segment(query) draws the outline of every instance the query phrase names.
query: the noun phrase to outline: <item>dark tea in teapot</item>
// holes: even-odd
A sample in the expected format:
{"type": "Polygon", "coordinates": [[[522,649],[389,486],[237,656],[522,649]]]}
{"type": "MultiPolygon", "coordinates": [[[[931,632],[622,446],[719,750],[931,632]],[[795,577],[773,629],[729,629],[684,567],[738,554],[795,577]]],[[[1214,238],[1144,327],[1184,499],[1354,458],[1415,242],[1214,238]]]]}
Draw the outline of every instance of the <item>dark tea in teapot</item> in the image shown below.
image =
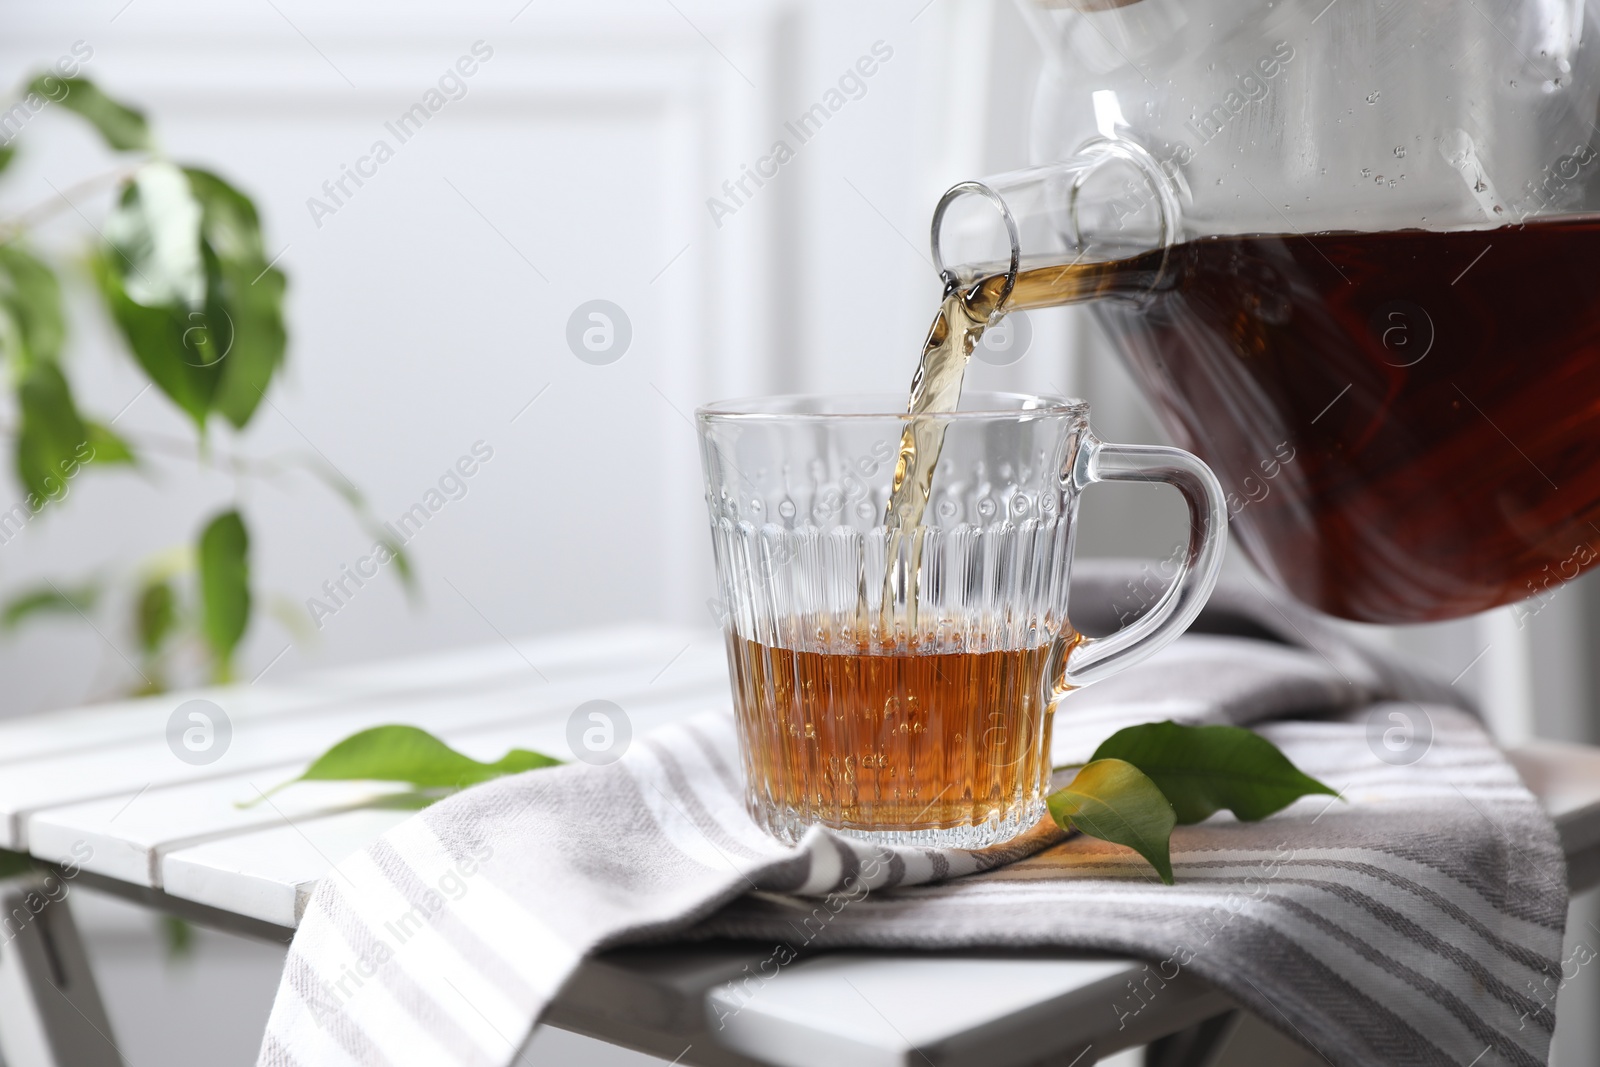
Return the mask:
{"type": "MultiPolygon", "coordinates": [[[[1001,309],[1040,307],[1123,293],[1128,299],[1096,300],[1096,313],[1178,443],[1205,458],[1229,490],[1233,532],[1260,568],[1307,604],[1350,619],[1391,623],[1451,618],[1527,598],[1589,566],[1600,552],[1600,433],[1590,419],[1600,412],[1600,307],[1593,284],[1600,258],[1600,217],[1569,217],[1485,230],[1209,236],[1119,261],[1023,269],[1001,309]]],[[[1006,274],[967,278],[948,296],[967,304],[971,320],[993,307],[1006,274]]]]}

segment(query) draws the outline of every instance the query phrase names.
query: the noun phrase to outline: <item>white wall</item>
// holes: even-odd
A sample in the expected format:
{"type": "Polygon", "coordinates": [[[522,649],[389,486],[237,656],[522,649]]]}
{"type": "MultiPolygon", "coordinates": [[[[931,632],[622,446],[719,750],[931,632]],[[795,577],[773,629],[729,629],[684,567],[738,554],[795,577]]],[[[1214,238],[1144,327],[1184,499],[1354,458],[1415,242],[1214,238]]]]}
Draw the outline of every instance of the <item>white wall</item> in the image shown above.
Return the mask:
{"type": "MultiPolygon", "coordinates": [[[[898,384],[909,375],[929,271],[844,182],[849,177],[908,234],[923,228],[911,123],[926,65],[912,6],[787,8],[778,4],[604,3],[571,10],[540,2],[436,6],[118,2],[10,8],[0,38],[0,81],[14,82],[83,39],[95,49],[84,72],[118,95],[148,107],[168,153],[221,170],[255,195],[289,280],[292,345],[288,371],[245,435],[217,434],[218,454],[317,454],[364,489],[382,518],[403,513],[477,440],[495,456],[412,543],[424,594],[412,609],[392,579],[371,584],[326,622],[314,645],[295,646],[271,667],[276,679],[308,667],[634,616],[703,619],[710,572],[690,411],[707,399],[780,387],[898,384]],[[880,38],[895,55],[772,183],[718,228],[704,202],[764,152],[782,129],[880,38]],[[398,144],[384,128],[478,39],[494,49],[459,100],[446,106],[334,215],[313,220],[306,201],[380,137],[398,144]],[[570,313],[595,297],[621,305],[633,327],[631,348],[608,367],[581,363],[564,340],[570,313]],[[802,304],[828,304],[825,327],[801,328],[802,304]],[[877,277],[883,292],[862,300],[861,282],[877,277]]],[[[238,479],[162,458],[143,477],[92,472],[79,479],[67,504],[0,548],[0,590],[101,569],[122,570],[192,535],[208,512],[239,499],[252,523],[257,588],[299,609],[369,544],[335,499],[310,478],[238,479]]],[[[0,713],[77,703],[128,685],[126,628],[102,623],[104,637],[65,619],[0,645],[0,713]]],[[[112,162],[74,117],[46,108],[20,138],[25,155],[0,184],[0,215],[41,202],[112,162]]],[[[71,343],[71,371],[88,409],[108,419],[138,394],[140,380],[83,299],[71,343]]],[[[82,248],[108,207],[105,193],[81,196],[38,233],[39,242],[66,253],[82,248]]],[[[134,439],[187,433],[171,406],[154,391],[139,397],[116,425],[134,439]]],[[[251,631],[241,673],[252,677],[291,642],[270,620],[251,631]]]]}

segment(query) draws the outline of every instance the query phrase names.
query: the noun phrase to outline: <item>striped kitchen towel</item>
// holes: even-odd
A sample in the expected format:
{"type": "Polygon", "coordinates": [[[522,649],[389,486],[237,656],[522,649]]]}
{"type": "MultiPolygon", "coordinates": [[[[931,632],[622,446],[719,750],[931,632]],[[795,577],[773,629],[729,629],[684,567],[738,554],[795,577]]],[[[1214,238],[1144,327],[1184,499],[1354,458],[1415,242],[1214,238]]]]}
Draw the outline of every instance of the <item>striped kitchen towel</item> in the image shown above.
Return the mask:
{"type": "MultiPolygon", "coordinates": [[[[1333,1065],[1541,1065],[1547,1061],[1567,899],[1564,862],[1553,827],[1456,693],[1358,645],[1316,615],[1241,583],[1221,585],[1194,631],[1145,664],[1065,699],[1057,712],[1055,762],[1083,761],[1103,737],[1126,725],[1161,719],[1255,725],[1304,769],[1341,790],[1342,800],[1307,797],[1269,820],[1244,825],[1223,814],[1173,834],[1174,887],[1162,886],[1130,851],[1043,825],[1016,841],[983,852],[873,847],[818,830],[793,849],[764,836],[744,813],[731,716],[717,710],[642,738],[611,767],[565,766],[486,783],[433,806],[339,866],[315,891],[291,947],[260,1055],[260,1065],[507,1065],[585,953],[631,941],[734,936],[796,943],[795,906],[828,893],[830,921],[808,927],[804,946],[922,948],[1048,946],[1132,955],[1150,962],[1147,989],[1187,972],[1212,983],[1333,1065]]],[[[1149,599],[1135,570],[1083,567],[1074,578],[1074,619],[1089,632],[1105,631],[1149,599]]],[[[1107,1006],[1121,1024],[1144,1009],[1143,997],[1107,1006]]]]}

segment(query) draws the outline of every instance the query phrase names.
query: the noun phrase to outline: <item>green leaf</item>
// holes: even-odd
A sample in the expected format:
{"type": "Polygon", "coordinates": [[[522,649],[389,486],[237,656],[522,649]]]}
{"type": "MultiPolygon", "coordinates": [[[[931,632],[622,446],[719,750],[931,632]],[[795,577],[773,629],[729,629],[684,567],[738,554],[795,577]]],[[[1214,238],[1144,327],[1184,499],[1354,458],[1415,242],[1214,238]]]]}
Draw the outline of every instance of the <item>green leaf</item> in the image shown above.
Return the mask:
{"type": "Polygon", "coordinates": [[[224,680],[230,675],[231,657],[248,625],[251,608],[248,559],[248,534],[241,517],[235,509],[216,516],[206,527],[199,538],[197,557],[202,610],[202,632],[215,660],[218,678],[224,680]]]}
{"type": "Polygon", "coordinates": [[[106,305],[137,363],[156,386],[198,425],[204,423],[218,376],[214,368],[189,363],[193,358],[185,347],[185,333],[191,326],[188,309],[183,307],[147,307],[133,300],[124,288],[124,273],[127,269],[113,249],[103,248],[91,258],[91,269],[106,305]]]}
{"type": "Polygon", "coordinates": [[[29,83],[28,90],[52,101],[82,116],[96,128],[109,147],[119,151],[148,150],[151,146],[149,127],[142,112],[113,100],[86,78],[63,78],[50,74],[39,74],[29,83]]]}
{"type": "Polygon", "coordinates": [[[1169,721],[1126,728],[1111,736],[1095,752],[1094,759],[1117,758],[1133,764],[1151,778],[1171,802],[1180,824],[1198,823],[1220,809],[1229,809],[1242,821],[1255,821],[1273,814],[1300,797],[1315,794],[1338,795],[1335,790],[1300,771],[1278,748],[1251,730],[1224,725],[1186,726],[1169,721]]]}
{"type": "Polygon", "coordinates": [[[335,469],[320,459],[308,457],[304,468],[322,482],[346,503],[368,533],[392,558],[396,573],[408,598],[414,602],[419,592],[412,563],[403,547],[372,514],[360,490],[335,469]]]}
{"type": "Polygon", "coordinates": [[[21,348],[14,352],[8,350],[3,353],[20,367],[36,360],[55,361],[58,357],[65,334],[65,323],[59,283],[52,269],[20,245],[13,243],[0,246],[0,301],[17,324],[21,348]]]}
{"type": "Polygon", "coordinates": [[[102,232],[117,256],[117,265],[129,298],[146,307],[179,307],[197,311],[205,299],[205,269],[200,245],[202,209],[183,170],[172,164],[161,160],[141,166],[126,185],[102,232]]]}
{"type": "Polygon", "coordinates": [[[401,544],[388,535],[381,535],[378,540],[392,555],[397,574],[408,597],[415,598],[418,592],[418,586],[416,582],[413,567],[407,554],[401,544]]]}
{"type": "Polygon", "coordinates": [[[90,457],[87,427],[76,409],[69,386],[58,365],[52,362],[34,362],[26,369],[18,387],[18,404],[21,416],[15,459],[19,479],[32,495],[29,507],[65,497],[67,482],[90,457]]]}
{"type": "Polygon", "coordinates": [[[194,928],[186,921],[177,917],[168,915],[161,917],[161,925],[166,952],[166,962],[170,964],[190,960],[194,955],[194,928]]]}
{"type": "Polygon", "coordinates": [[[1132,764],[1119,759],[1097,759],[1084,766],[1069,785],[1046,798],[1052,818],[1064,829],[1077,829],[1093,837],[1131,848],[1153,866],[1165,884],[1174,884],[1170,858],[1170,836],[1176,822],[1173,808],[1156,784],[1132,764]]]}
{"type": "Polygon", "coordinates": [[[36,616],[51,614],[78,614],[92,609],[101,591],[98,585],[90,583],[64,590],[50,584],[21,594],[6,601],[0,612],[0,628],[10,631],[36,616]]]}
{"type": "Polygon", "coordinates": [[[559,765],[562,761],[534,751],[514,748],[495,763],[482,763],[456,751],[423,729],[406,725],[386,725],[363,730],[339,742],[311,764],[303,774],[274,788],[270,793],[301,780],[363,780],[403,782],[421,789],[457,789],[509,774],[559,765]]]}
{"type": "Polygon", "coordinates": [[[257,211],[249,198],[214,173],[192,168],[184,170],[193,193],[202,208],[202,239],[207,265],[207,325],[221,373],[212,405],[236,428],[242,428],[252,416],[285,356],[287,334],[282,311],[286,277],[266,260],[257,211]]]}
{"type": "Polygon", "coordinates": [[[9,879],[35,870],[37,866],[32,857],[24,853],[20,853],[7,850],[0,850],[0,880],[9,879]]]}
{"type": "Polygon", "coordinates": [[[136,632],[141,650],[148,656],[156,654],[176,628],[178,620],[176,595],[170,582],[164,579],[152,579],[145,582],[136,595],[134,614],[136,632]]]}
{"type": "Polygon", "coordinates": [[[282,311],[285,277],[265,259],[257,211],[248,197],[213,173],[154,162],[142,168],[127,187],[105,229],[106,243],[94,260],[96,277],[112,315],[138,362],[159,388],[201,426],[214,410],[239,429],[252,417],[284,356],[288,339],[282,311]]]}
{"type": "Polygon", "coordinates": [[[0,172],[4,171],[14,159],[16,151],[15,147],[11,145],[0,146],[0,172]]]}
{"type": "Polygon", "coordinates": [[[87,442],[92,451],[89,461],[100,464],[131,464],[136,461],[130,445],[107,426],[90,420],[85,420],[87,442]]]}
{"type": "Polygon", "coordinates": [[[220,260],[232,262],[264,263],[265,258],[258,214],[252,200],[215,173],[201,169],[184,167],[183,171],[192,195],[202,209],[203,238],[220,260]]]}
{"type": "Polygon", "coordinates": [[[92,263],[97,281],[110,312],[137,360],[151,380],[200,426],[205,422],[219,378],[216,361],[205,343],[211,335],[207,310],[207,270],[200,240],[203,210],[190,191],[188,179],[178,167],[161,161],[141,168],[126,186],[103,230],[105,241],[92,263]]]}

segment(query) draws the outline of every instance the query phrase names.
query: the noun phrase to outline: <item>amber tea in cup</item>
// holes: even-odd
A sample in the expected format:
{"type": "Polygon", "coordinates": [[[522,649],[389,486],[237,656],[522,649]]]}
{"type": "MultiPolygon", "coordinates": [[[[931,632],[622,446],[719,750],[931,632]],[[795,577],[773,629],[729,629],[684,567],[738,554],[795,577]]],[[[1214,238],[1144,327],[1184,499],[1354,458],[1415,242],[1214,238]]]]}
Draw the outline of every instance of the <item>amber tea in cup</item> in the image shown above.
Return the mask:
{"type": "Polygon", "coordinates": [[[1052,715],[1063,693],[1120,670],[1169,642],[1193,620],[1215,581],[1225,534],[1225,503],[1215,479],[1201,461],[1180,449],[1103,444],[1089,431],[1087,406],[1077,400],[974,393],[938,415],[908,415],[889,397],[785,397],[710,405],[697,413],[749,812],[781,840],[797,841],[813,824],[881,842],[976,848],[1004,841],[1031,828],[1045,814],[1052,715]],[[1101,480],[1167,482],[1180,489],[1191,508],[1191,531],[1183,565],[1168,592],[1143,618],[1108,638],[1083,638],[1066,615],[1075,517],[1082,488],[1101,480]],[[897,486],[916,480],[901,445],[933,419],[943,432],[936,454],[924,447],[918,456],[935,464],[915,524],[893,522],[889,505],[897,486]]]}

